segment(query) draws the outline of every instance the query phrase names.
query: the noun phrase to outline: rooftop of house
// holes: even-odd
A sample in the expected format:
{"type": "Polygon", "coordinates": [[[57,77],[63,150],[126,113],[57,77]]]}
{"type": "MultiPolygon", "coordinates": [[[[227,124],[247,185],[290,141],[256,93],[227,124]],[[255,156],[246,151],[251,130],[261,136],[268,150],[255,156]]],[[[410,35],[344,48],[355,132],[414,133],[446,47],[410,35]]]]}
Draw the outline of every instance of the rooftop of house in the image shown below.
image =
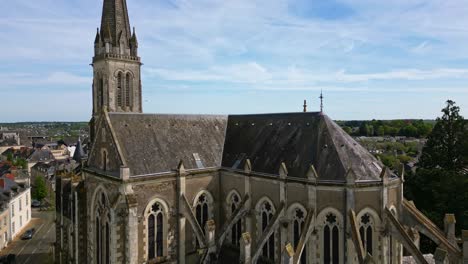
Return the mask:
{"type": "Polygon", "coordinates": [[[20,193],[26,188],[25,184],[21,183],[17,183],[13,180],[9,178],[5,177],[0,177],[0,202],[4,201],[8,201],[13,197],[20,193]]]}
{"type": "Polygon", "coordinates": [[[39,149],[35,149],[33,153],[28,157],[28,161],[30,162],[34,162],[49,161],[54,160],[54,157],[50,149],[46,148],[43,148],[39,149]]]}
{"type": "Polygon", "coordinates": [[[18,148],[20,149],[14,148],[12,148],[14,147],[6,149],[3,153],[0,154],[3,156],[7,156],[10,154],[15,158],[20,158],[27,159],[34,151],[34,149],[33,148],[23,147],[18,148]]]}

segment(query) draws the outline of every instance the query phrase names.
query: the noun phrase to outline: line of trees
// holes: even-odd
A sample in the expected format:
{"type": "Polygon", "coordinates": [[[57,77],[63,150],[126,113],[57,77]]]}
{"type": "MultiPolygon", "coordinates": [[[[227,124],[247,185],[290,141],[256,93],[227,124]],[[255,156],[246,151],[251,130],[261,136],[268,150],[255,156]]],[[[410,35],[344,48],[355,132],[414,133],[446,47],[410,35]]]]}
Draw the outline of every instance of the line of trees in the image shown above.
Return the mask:
{"type": "Polygon", "coordinates": [[[392,120],[388,121],[382,120],[374,120],[370,121],[340,121],[338,122],[347,133],[354,136],[401,136],[414,137],[419,138],[428,136],[431,132],[433,127],[433,122],[421,120],[392,120]]]}

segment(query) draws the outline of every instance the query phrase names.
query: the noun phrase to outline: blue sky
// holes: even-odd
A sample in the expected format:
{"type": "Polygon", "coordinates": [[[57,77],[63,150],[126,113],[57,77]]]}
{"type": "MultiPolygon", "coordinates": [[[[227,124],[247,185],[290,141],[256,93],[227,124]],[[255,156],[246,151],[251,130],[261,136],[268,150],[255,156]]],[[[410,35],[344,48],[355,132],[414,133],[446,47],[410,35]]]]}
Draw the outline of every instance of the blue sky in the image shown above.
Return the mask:
{"type": "MultiPolygon", "coordinates": [[[[229,114],[301,111],[303,100],[308,99],[309,110],[318,110],[320,89],[324,90],[326,114],[335,119],[361,119],[436,118],[447,99],[455,100],[462,109],[462,114],[468,117],[468,9],[468,1],[453,0],[447,1],[394,0],[390,1],[359,0],[127,0],[132,26],[136,27],[142,60],[144,111],[158,113],[188,113],[229,114]]],[[[93,41],[102,10],[102,1],[90,0],[16,0],[3,2],[0,23],[0,122],[54,120],[84,121],[90,119],[92,71],[90,64],[93,53],[93,41]]]]}

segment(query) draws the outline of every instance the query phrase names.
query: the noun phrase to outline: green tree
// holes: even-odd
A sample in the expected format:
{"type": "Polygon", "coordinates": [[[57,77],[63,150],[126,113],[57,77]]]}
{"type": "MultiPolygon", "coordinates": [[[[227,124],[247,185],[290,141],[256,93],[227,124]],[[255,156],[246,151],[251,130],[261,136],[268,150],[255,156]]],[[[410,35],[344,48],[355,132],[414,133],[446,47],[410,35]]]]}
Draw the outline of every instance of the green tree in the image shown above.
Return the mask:
{"type": "Polygon", "coordinates": [[[27,169],[28,165],[28,164],[27,160],[20,158],[18,158],[14,160],[12,164],[15,166],[19,167],[23,169],[27,169]]]}
{"type": "MultiPolygon", "coordinates": [[[[467,161],[464,157],[467,150],[463,146],[464,142],[468,136],[468,131],[465,126],[465,122],[459,114],[459,108],[455,106],[455,102],[449,100],[446,107],[442,111],[444,116],[437,118],[437,122],[428,138],[428,141],[423,150],[420,162],[418,163],[419,167],[414,175],[409,174],[405,184],[405,195],[408,199],[413,200],[418,208],[428,217],[441,228],[443,229],[443,218],[446,213],[454,213],[457,219],[456,231],[458,235],[461,229],[468,229],[468,192],[468,178],[466,174],[462,169],[468,165],[467,161]]],[[[426,242],[421,241],[421,248],[430,248],[429,252],[434,249],[429,246],[426,242]]]]}
{"type": "Polygon", "coordinates": [[[385,135],[385,131],[384,126],[380,125],[376,130],[377,137],[378,136],[383,136],[385,135]]]}
{"type": "Polygon", "coordinates": [[[369,133],[369,128],[367,124],[365,123],[367,122],[362,122],[359,128],[359,134],[362,136],[367,136],[369,133]]]}
{"type": "Polygon", "coordinates": [[[467,132],[464,119],[459,113],[460,109],[456,106],[454,101],[448,100],[446,107],[442,109],[443,116],[436,119],[436,123],[432,132],[429,136],[426,144],[423,150],[419,165],[420,167],[427,168],[441,168],[451,170],[463,168],[465,162],[463,157],[466,150],[464,150],[463,141],[466,140],[467,132]]]}
{"type": "Polygon", "coordinates": [[[344,126],[343,129],[346,133],[351,135],[352,131],[352,129],[348,126],[344,126]]]}
{"type": "Polygon", "coordinates": [[[34,194],[34,198],[40,201],[42,201],[46,196],[47,198],[47,189],[45,184],[45,180],[41,176],[37,176],[35,180],[35,184],[34,189],[35,187],[34,194]]]}

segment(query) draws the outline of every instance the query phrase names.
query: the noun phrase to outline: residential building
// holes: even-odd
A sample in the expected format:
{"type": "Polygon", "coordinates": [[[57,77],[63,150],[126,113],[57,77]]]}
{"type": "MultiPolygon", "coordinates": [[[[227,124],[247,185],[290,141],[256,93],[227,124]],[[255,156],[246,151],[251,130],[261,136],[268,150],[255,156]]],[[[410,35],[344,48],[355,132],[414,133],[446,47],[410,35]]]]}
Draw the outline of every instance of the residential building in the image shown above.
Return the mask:
{"type": "Polygon", "coordinates": [[[9,237],[10,215],[8,203],[7,203],[3,201],[1,202],[0,203],[0,250],[4,248],[8,245],[9,239],[9,237]]]}
{"type": "Polygon", "coordinates": [[[8,242],[10,241],[18,235],[31,219],[31,200],[30,187],[26,184],[17,183],[13,180],[9,178],[5,177],[0,177],[0,202],[4,203],[8,206],[9,212],[8,242]]]}

